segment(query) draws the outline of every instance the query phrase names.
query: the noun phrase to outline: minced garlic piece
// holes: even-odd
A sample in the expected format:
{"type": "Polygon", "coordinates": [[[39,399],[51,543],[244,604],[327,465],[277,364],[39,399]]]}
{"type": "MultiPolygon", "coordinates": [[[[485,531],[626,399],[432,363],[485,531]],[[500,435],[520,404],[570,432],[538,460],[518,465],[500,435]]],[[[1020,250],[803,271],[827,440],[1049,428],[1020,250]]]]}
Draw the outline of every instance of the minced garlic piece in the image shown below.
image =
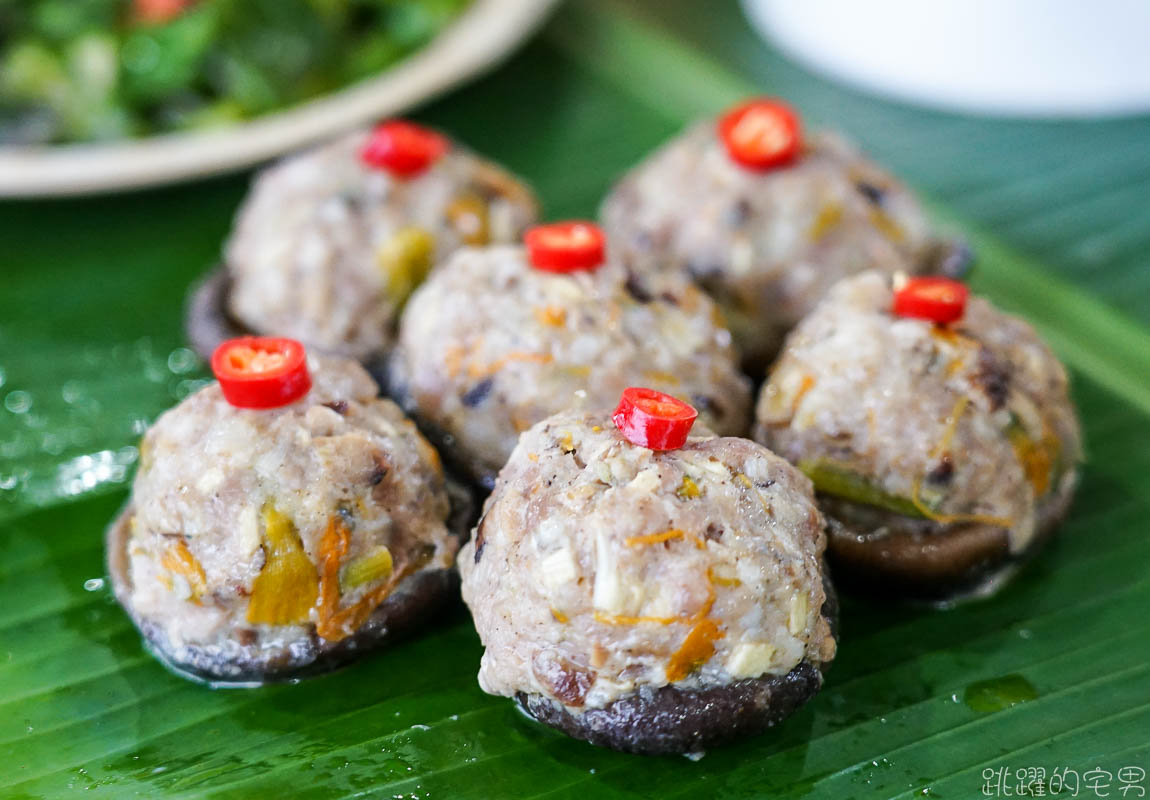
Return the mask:
{"type": "Polygon", "coordinates": [[[808,601],[806,593],[792,595],[790,603],[790,610],[788,628],[792,635],[797,636],[807,628],[808,607],[808,601]]]}
{"type": "Polygon", "coordinates": [[[548,588],[553,590],[576,579],[577,575],[576,565],[571,550],[567,548],[561,548],[541,559],[539,565],[543,584],[548,588]]]}
{"type": "Polygon", "coordinates": [[[726,664],[727,671],[733,678],[750,678],[757,677],[765,673],[770,667],[776,648],[771,644],[764,642],[744,642],[736,646],[728,658],[726,664]]]}

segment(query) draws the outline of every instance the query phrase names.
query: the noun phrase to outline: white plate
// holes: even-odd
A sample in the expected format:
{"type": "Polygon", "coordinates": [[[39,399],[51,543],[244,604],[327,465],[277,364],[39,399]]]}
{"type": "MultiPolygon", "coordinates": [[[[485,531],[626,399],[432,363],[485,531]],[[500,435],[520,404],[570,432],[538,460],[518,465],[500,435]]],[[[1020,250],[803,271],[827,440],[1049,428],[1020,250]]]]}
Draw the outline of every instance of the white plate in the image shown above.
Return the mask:
{"type": "Polygon", "coordinates": [[[113,143],[0,148],[0,197],[72,195],[156,185],[225,172],[251,165],[385,116],[396,114],[433,97],[494,64],[537,29],[559,0],[474,0],[465,11],[426,46],[374,78],[283,111],[272,113],[231,128],[214,131],[175,133],[113,143]]]}

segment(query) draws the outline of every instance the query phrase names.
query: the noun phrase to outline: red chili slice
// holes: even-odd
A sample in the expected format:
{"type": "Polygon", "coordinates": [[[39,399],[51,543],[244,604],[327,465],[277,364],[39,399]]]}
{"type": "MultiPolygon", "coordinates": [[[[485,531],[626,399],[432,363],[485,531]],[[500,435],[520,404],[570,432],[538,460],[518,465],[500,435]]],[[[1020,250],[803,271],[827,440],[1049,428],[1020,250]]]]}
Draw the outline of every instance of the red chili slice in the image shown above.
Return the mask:
{"type": "Polygon", "coordinates": [[[165,23],[181,15],[190,4],[190,0],[135,0],[134,5],[135,16],[140,21],[151,24],[160,24],[165,23]]]}
{"type": "Polygon", "coordinates": [[[893,313],[899,316],[924,319],[940,324],[946,324],[959,319],[963,316],[969,293],[968,288],[960,282],[951,279],[939,277],[915,277],[907,280],[905,284],[894,292],[893,313]]]}
{"type": "Polygon", "coordinates": [[[652,389],[637,387],[628,387],[624,392],[612,418],[617,427],[626,439],[636,445],[654,450],[668,450],[680,448],[686,441],[698,413],[692,406],[672,396],[652,389]]]}
{"type": "Polygon", "coordinates": [[[212,370],[219,382],[225,398],[231,405],[242,408],[268,409],[290,404],[307,393],[311,387],[311,380],[306,361],[306,353],[302,344],[294,339],[267,337],[242,337],[223,342],[214,351],[211,361],[212,370]]]}
{"type": "Polygon", "coordinates": [[[776,100],[761,98],[744,103],[730,110],[719,119],[718,131],[731,159],[740,165],[750,169],[762,171],[791,164],[798,157],[802,143],[801,124],[798,116],[788,105],[776,100]]]}
{"type": "Polygon", "coordinates": [[[378,124],[361,151],[361,159],[369,166],[385,170],[400,178],[412,178],[424,172],[444,155],[451,145],[446,137],[434,131],[404,120],[391,120],[378,124]]]}
{"type": "Polygon", "coordinates": [[[605,258],[605,237],[603,231],[594,223],[579,221],[570,221],[533,227],[527,231],[524,238],[530,263],[538,269],[555,272],[566,272],[595,269],[603,263],[605,258]]]}

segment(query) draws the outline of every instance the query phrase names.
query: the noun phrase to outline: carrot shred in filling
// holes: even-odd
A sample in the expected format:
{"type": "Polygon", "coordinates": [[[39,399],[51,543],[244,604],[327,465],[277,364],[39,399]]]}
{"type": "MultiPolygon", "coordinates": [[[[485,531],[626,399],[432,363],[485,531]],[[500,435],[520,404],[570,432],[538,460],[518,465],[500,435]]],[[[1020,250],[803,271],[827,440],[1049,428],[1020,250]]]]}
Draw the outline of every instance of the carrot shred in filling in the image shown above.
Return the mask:
{"type": "Polygon", "coordinates": [[[689,621],[690,618],[680,617],[667,617],[633,616],[607,614],[599,611],[595,611],[593,616],[596,621],[603,624],[616,625],[634,625],[647,622],[665,625],[689,621]]]}
{"type": "MultiPolygon", "coordinates": [[[[709,617],[716,600],[715,583],[726,586],[738,585],[737,581],[733,582],[716,578],[709,566],[706,572],[708,596],[702,606],[693,614],[673,617],[654,617],[611,615],[598,611],[594,611],[594,619],[599,623],[613,625],[634,625],[642,623],[671,624],[687,624],[692,626],[681,646],[668,662],[666,674],[669,682],[681,680],[700,667],[713,656],[715,649],[714,642],[724,637],[725,633],[718,621],[709,617]]],[[[697,547],[705,547],[705,542],[698,537],[690,536],[680,529],[672,529],[655,534],[630,538],[624,541],[629,545],[643,545],[681,538],[687,538],[694,541],[697,547]]]]}
{"type": "Polygon", "coordinates": [[[206,592],[206,576],[202,566],[188,548],[184,540],[180,537],[161,558],[161,565],[170,572],[181,575],[186,578],[191,589],[193,598],[198,598],[206,592]]]}
{"type": "Polygon", "coordinates": [[[544,364],[551,363],[554,358],[548,353],[539,353],[523,351],[512,351],[488,365],[476,364],[471,364],[468,368],[469,377],[476,378],[487,377],[498,372],[511,362],[532,362],[544,364]]]}
{"type": "Polygon", "coordinates": [[[697,621],[677,652],[672,656],[666,671],[667,681],[672,682],[681,680],[706,663],[713,656],[715,649],[714,643],[725,635],[716,621],[707,616],[697,621]]]}
{"type": "Polygon", "coordinates": [[[686,532],[680,529],[674,528],[651,534],[629,537],[624,540],[625,545],[631,547],[649,545],[686,537],[686,532]]]}
{"type": "Polygon", "coordinates": [[[804,374],[799,387],[792,402],[792,418],[797,412],[800,404],[805,396],[816,383],[815,379],[810,374],[804,374]]]}
{"type": "Polygon", "coordinates": [[[551,305],[537,307],[533,310],[536,318],[541,324],[554,327],[560,327],[565,324],[567,317],[567,313],[565,309],[560,306],[551,305]]]}
{"type": "Polygon", "coordinates": [[[253,582],[247,617],[248,622],[273,625],[308,623],[310,611],[315,605],[319,583],[315,566],[307,556],[295,527],[289,519],[269,505],[264,508],[264,527],[263,546],[266,560],[264,566],[253,582]]]}
{"type": "Polygon", "coordinates": [[[319,598],[316,631],[319,636],[328,641],[340,641],[358,629],[390,594],[397,584],[419,566],[416,562],[410,562],[398,569],[391,569],[386,580],[367,592],[354,604],[345,608],[340,607],[342,592],[340,584],[340,572],[343,558],[347,555],[350,544],[350,532],[344,520],[337,515],[331,518],[320,542],[320,558],[319,598]]]}

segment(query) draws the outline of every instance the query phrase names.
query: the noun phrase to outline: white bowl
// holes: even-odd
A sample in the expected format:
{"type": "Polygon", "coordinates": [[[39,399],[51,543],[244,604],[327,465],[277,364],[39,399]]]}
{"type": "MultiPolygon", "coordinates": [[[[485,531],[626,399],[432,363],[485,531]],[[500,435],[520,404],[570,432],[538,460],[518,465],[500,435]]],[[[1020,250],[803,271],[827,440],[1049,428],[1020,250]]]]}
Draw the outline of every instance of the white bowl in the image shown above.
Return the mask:
{"type": "Polygon", "coordinates": [[[1001,115],[1086,117],[1150,112],[1150,2],[1139,0],[801,0],[742,0],[744,10],[755,26],[793,58],[818,72],[881,94],[941,108],[1001,115]]]}
{"type": "Polygon", "coordinates": [[[374,78],[286,110],[265,115],[234,127],[215,131],[164,134],[141,139],[110,143],[0,148],[0,197],[70,195],[161,184],[243,168],[388,115],[393,115],[440,94],[470,76],[491,67],[540,25],[559,0],[474,0],[462,15],[426,46],[374,78]]]}

